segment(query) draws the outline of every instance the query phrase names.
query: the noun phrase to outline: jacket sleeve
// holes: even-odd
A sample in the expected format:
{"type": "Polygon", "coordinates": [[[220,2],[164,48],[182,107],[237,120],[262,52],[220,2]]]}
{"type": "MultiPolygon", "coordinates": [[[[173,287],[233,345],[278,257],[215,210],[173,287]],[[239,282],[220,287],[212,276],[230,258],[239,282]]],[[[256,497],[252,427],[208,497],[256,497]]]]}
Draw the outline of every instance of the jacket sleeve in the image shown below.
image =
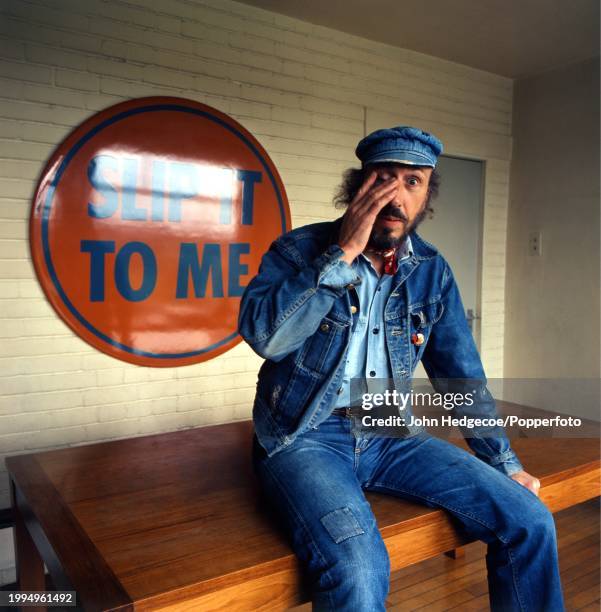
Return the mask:
{"type": "Polygon", "coordinates": [[[359,284],[361,280],[350,266],[340,258],[345,252],[337,245],[333,245],[309,263],[304,262],[295,246],[281,238],[273,242],[261,261],[258,273],[251,281],[245,290],[241,300],[237,330],[258,355],[271,360],[279,361],[302,345],[317,329],[322,319],[331,309],[335,299],[343,296],[350,284],[359,284]]]}
{"type": "MultiPolygon", "coordinates": [[[[495,419],[499,418],[494,399],[487,387],[487,381],[478,351],[466,319],[463,305],[458,288],[450,267],[445,263],[442,284],[441,299],[443,306],[442,317],[434,324],[423,355],[422,363],[437,393],[453,392],[470,393],[473,403],[457,403],[452,410],[453,415],[458,417],[495,419]]],[[[511,448],[509,440],[503,428],[497,425],[484,427],[460,428],[470,447],[477,457],[503,473],[510,475],[523,469],[522,465],[511,448]]]]}

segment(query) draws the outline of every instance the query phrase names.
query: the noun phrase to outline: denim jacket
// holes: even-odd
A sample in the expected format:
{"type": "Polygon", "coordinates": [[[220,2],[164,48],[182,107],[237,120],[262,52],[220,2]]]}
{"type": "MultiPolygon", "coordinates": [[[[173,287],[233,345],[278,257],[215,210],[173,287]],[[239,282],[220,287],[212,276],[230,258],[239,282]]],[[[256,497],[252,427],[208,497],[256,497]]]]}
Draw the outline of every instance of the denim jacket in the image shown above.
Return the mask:
{"type": "MultiPolygon", "coordinates": [[[[259,373],[253,411],[254,426],[258,441],[270,456],[292,443],[298,435],[317,426],[330,416],[342,378],[356,310],[359,304],[355,286],[362,281],[342,258],[343,251],[336,243],[342,218],[333,221],[307,225],[288,232],[274,241],[263,257],[258,273],[244,290],[239,313],[239,332],[254,351],[265,359],[259,373]]],[[[455,407],[451,414],[458,416],[498,418],[494,400],[487,388],[483,367],[464,313],[462,301],[450,267],[437,249],[412,232],[413,255],[399,262],[385,310],[385,338],[395,388],[405,390],[420,359],[437,392],[444,392],[457,381],[469,381],[469,388],[476,391],[473,405],[455,407]],[[419,345],[411,343],[411,335],[422,333],[425,341],[419,345]]],[[[463,431],[470,447],[479,458],[508,475],[523,469],[502,428],[487,426],[463,431]]],[[[405,428],[407,436],[419,434],[424,428],[410,424],[405,428]]]]}

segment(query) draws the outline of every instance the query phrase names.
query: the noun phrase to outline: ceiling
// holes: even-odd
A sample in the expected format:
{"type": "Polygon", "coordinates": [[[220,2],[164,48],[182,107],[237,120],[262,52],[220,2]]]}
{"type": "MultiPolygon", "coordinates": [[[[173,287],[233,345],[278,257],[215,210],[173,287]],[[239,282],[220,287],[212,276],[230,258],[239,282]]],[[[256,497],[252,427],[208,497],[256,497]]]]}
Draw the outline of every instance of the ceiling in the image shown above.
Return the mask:
{"type": "Polygon", "coordinates": [[[431,0],[422,2],[401,0],[241,0],[247,4],[366,38],[445,59],[508,77],[517,78],[534,75],[565,65],[598,56],[600,51],[599,32],[599,0],[431,0]]]}

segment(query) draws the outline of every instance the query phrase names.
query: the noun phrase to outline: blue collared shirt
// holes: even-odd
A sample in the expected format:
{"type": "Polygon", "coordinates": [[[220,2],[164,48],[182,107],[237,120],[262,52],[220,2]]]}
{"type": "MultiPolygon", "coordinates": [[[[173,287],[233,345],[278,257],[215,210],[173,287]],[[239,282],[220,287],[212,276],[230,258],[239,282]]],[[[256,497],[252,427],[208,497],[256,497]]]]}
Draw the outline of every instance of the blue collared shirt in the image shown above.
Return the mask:
{"type": "MultiPolygon", "coordinates": [[[[361,394],[367,392],[379,392],[388,387],[388,380],[392,378],[384,330],[384,312],[387,300],[392,288],[393,274],[383,274],[379,276],[368,257],[361,253],[350,265],[362,281],[356,288],[359,299],[359,308],[355,328],[351,338],[342,381],[335,407],[343,407],[361,404],[361,394]],[[372,388],[370,380],[374,383],[372,388]]],[[[413,253],[411,238],[408,236],[397,253],[397,261],[410,257],[413,253]]]]}

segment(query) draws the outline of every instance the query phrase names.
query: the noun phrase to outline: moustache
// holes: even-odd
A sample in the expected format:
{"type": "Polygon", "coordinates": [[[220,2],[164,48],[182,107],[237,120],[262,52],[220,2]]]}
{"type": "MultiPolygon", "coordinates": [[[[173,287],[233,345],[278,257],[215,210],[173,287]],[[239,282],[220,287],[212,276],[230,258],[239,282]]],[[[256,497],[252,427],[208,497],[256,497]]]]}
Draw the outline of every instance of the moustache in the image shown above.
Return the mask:
{"type": "Polygon", "coordinates": [[[391,204],[386,204],[388,205],[384,206],[378,214],[378,218],[386,217],[390,217],[398,219],[407,222],[408,220],[401,210],[395,206],[391,204]]]}

